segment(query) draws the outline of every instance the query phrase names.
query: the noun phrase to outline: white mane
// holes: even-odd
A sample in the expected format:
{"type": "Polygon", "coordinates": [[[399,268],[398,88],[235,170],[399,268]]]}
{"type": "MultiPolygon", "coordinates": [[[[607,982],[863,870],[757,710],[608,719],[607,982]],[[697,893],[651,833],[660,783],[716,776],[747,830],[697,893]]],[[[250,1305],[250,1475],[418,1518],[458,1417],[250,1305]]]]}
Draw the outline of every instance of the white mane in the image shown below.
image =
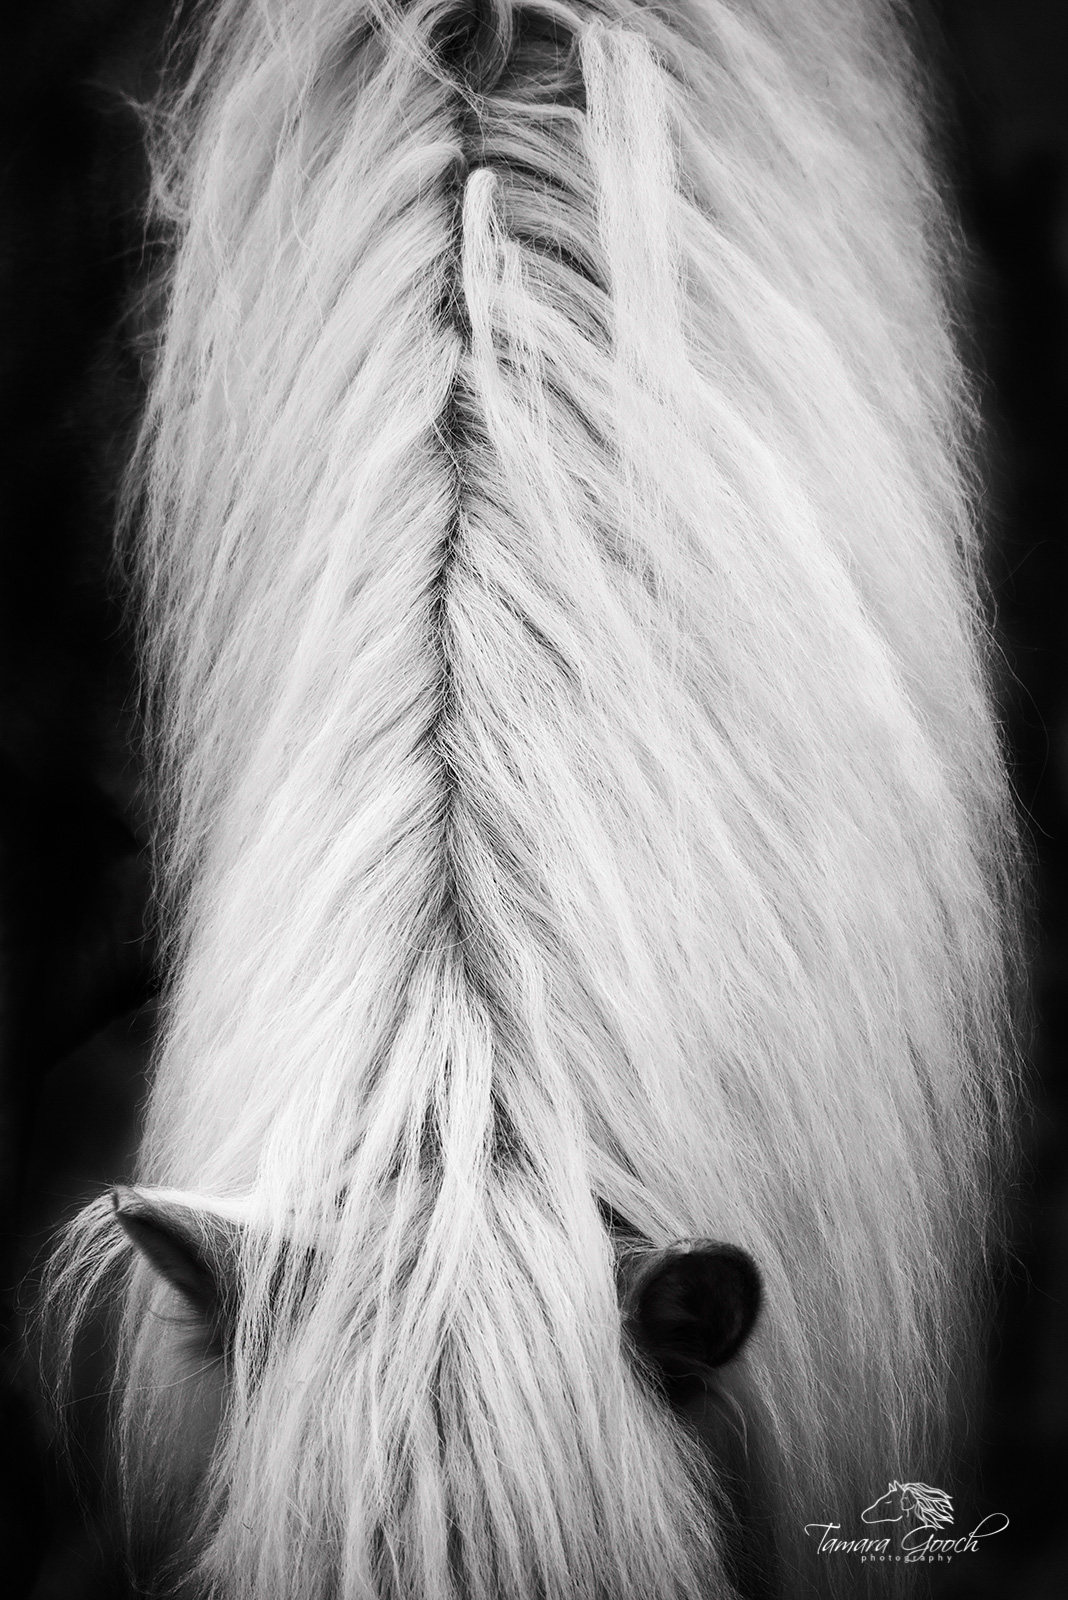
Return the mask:
{"type": "Polygon", "coordinates": [[[921,1527],[938,1527],[952,1524],[954,1519],[952,1499],[946,1491],[921,1483],[910,1482],[899,1485],[900,1489],[912,1499],[910,1509],[914,1512],[921,1527]]]}
{"type": "MultiPolygon", "coordinates": [[[[176,234],[168,306],[135,475],[150,670],[157,687],[168,815],[166,887],[179,913],[170,1001],[140,1170],[145,1183],[243,1198],[274,1242],[251,1259],[226,1416],[193,1547],[201,1582],[229,1600],[447,1600],[678,1600],[727,1595],[720,1505],[688,1435],[627,1362],[599,1198],[654,1242],[710,1235],[751,1251],[764,1278],[766,1309],[738,1388],[764,1450],[782,1569],[803,1588],[806,1517],[900,1459],[940,1464],[938,1424],[974,1326],[973,1293],[988,1213],[988,1140],[1005,1098],[1002,878],[1010,814],[984,684],[963,443],[969,416],[942,291],[945,228],[928,174],[906,52],[881,3],[686,0],[654,11],[627,0],[491,0],[482,32],[442,45],[455,10],[436,0],[222,0],[187,85],[166,108],[156,187],[176,234]],[[284,1242],[293,1231],[325,1242],[298,1316],[284,1242]]],[[[167,1441],[181,1425],[181,1392],[148,1389],[156,1328],[138,1272],[127,1301],[126,1458],[137,1495],[168,1504],[167,1441]]],[[[75,1230],[61,1290],[76,1315],[98,1263],[118,1249],[105,1207],[75,1230]]]]}

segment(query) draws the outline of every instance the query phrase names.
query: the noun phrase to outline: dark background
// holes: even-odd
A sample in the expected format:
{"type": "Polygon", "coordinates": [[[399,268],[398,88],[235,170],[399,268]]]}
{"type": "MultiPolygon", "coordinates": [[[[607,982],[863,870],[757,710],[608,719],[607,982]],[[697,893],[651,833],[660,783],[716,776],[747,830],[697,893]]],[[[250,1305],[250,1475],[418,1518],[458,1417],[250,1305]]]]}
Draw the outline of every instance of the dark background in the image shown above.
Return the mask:
{"type": "Polygon", "coordinates": [[[981,1481],[974,1496],[977,1513],[1003,1509],[1013,1521],[980,1557],[954,1562],[944,1593],[951,1597],[1062,1600],[1068,1593],[1068,946],[1068,210],[1068,0],[937,0],[946,109],[956,128],[949,146],[949,168],[972,253],[972,315],[988,430],[987,503],[996,622],[1006,659],[1001,702],[1014,782],[1033,865],[1032,985],[1035,1029],[1029,1089],[1035,1111],[1025,1132],[1026,1166],[1014,1190],[1013,1225],[1016,1262],[1003,1289],[990,1365],[987,1410],[980,1424],[981,1481]]]}
{"type": "MultiPolygon", "coordinates": [[[[110,541],[116,479],[142,392],[138,316],[128,294],[145,261],[139,216],[146,182],[136,113],[124,97],[149,95],[168,6],[161,0],[28,0],[0,23],[4,84],[0,102],[0,405],[0,1065],[0,1207],[10,1223],[0,1264],[0,1304],[9,1336],[19,1328],[27,1273],[55,1221],[128,1167],[153,1020],[154,954],[148,915],[134,673],[110,541]]],[[[957,1510],[1008,1512],[1012,1525],[977,1557],[956,1560],[938,1590],[949,1600],[1062,1600],[1068,1593],[1068,1073],[1068,567],[1065,524],[1068,448],[1068,0],[925,0],[918,27],[944,122],[945,165],[972,252],[966,298],[987,423],[987,512],[996,621],[1005,660],[1001,710],[1034,871],[1032,957],[1033,1027],[1024,1171],[1012,1187],[1013,1263],[1003,1278],[984,1409],[975,1420],[982,1473],[957,1510]]],[[[0,1577],[11,1594],[41,1600],[120,1600],[102,1520],[80,1513],[72,1491],[48,1461],[48,1419],[34,1400],[33,1372],[11,1337],[0,1439],[9,1478],[0,1488],[0,1577]]],[[[75,1456],[90,1503],[101,1404],[87,1399],[75,1419],[75,1456]]],[[[92,1391],[93,1352],[84,1361],[92,1391]]]]}

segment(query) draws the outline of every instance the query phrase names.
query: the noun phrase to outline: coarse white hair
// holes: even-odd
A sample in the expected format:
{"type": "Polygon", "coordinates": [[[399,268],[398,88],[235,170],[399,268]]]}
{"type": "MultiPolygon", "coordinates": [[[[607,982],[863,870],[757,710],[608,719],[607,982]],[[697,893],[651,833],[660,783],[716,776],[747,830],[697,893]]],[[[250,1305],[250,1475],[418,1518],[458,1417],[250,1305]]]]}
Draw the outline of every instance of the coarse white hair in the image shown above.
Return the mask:
{"type": "MultiPolygon", "coordinates": [[[[189,1385],[168,1380],[166,1290],[141,1263],[126,1274],[121,1390],[126,1487],[143,1526],[174,1512],[194,1589],[232,1599],[690,1600],[733,1593],[722,1549],[729,1513],[690,1430],[644,1379],[621,1338],[607,1213],[654,1245],[705,1235],[739,1244],[760,1266],[765,1308],[735,1380],[771,1507],[760,1530],[790,1595],[833,1583],[804,1542],[804,1522],[866,1497],[889,1476],[938,1478],[954,1395],[974,1350],[993,1145],[1009,1104],[1012,820],[988,696],[967,451],[972,419],[945,294],[954,245],[931,173],[914,69],[892,6],[882,0],[481,0],[219,0],[181,84],[156,111],[156,208],[173,232],[165,317],[132,481],[165,815],[163,880],[178,931],[138,1178],[241,1224],[241,1301],[203,1472],[175,1460],[189,1385]]],[[[73,1224],[52,1288],[72,1326],[130,1245],[104,1203],[73,1224]]],[[[851,1569],[849,1594],[901,1578],[851,1569]]]]}

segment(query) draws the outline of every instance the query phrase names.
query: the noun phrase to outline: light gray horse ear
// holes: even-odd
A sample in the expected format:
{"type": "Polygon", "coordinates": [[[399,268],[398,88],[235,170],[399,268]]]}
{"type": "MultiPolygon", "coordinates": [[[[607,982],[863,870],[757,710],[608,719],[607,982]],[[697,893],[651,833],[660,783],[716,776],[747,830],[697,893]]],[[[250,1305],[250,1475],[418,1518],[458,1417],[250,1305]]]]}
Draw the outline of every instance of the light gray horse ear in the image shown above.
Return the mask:
{"type": "Polygon", "coordinates": [[[206,1203],[187,1203],[140,1189],[121,1187],[112,1191],[115,1219],[147,1262],[193,1308],[221,1332],[231,1327],[237,1304],[242,1224],[222,1215],[206,1203]]]}
{"type": "Polygon", "coordinates": [[[661,1250],[627,1252],[621,1264],[624,1323],[643,1360],[658,1374],[673,1397],[685,1386],[704,1381],[739,1352],[753,1330],[759,1314],[762,1296],[760,1277],[753,1260],[741,1249],[712,1240],[686,1240],[661,1250]]]}

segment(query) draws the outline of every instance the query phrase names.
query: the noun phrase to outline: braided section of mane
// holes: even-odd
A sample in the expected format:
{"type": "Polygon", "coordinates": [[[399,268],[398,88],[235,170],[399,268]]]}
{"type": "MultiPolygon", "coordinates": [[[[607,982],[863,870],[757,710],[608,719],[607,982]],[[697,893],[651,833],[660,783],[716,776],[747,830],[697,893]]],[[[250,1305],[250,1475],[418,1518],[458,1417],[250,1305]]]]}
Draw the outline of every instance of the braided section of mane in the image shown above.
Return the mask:
{"type": "MultiPolygon", "coordinates": [[[[174,974],[142,1161],[143,1182],[239,1200],[257,1217],[218,1448],[206,1488],[167,1468],[183,1396],[159,1376],[151,1290],[137,1270],[127,1301],[125,1463],[143,1523],[169,1509],[192,1529],[196,1583],[227,1600],[536,1600],[725,1598],[726,1513],[689,1434],[632,1368],[623,1345],[601,1201],[651,1241],[719,1237],[753,1253],[767,1304],[739,1386],[766,1458],[770,1531],[791,1595],[814,1579],[802,1525],[894,1471],[940,1472],[939,1418],[968,1355],[989,1187],[989,1137],[1005,1099],[1002,861],[1011,850],[1008,802],[986,698],[962,447],[968,414],[941,291],[945,227],[928,176],[909,63],[887,7],[826,0],[533,1],[222,0],[185,86],[159,114],[158,201],[175,228],[168,306],[135,475],[150,671],[157,688],[168,822],[165,888],[176,908],[174,974]]],[[[76,1234],[65,1282],[72,1304],[114,1235],[99,1211],[76,1234]]],[[[850,1594],[886,1574],[849,1571],[850,1594]]]]}

